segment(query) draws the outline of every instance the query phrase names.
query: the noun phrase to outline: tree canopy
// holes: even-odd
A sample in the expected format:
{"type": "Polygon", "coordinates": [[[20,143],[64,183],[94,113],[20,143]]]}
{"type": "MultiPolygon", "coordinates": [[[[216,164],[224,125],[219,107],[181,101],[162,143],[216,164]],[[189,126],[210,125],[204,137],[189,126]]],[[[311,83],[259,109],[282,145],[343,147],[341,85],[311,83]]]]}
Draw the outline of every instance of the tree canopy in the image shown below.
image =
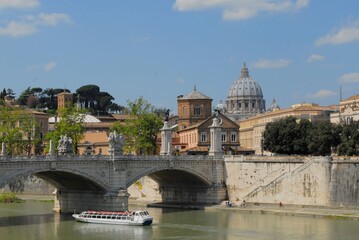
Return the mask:
{"type": "Polygon", "coordinates": [[[126,153],[145,154],[154,154],[156,151],[156,143],[157,135],[159,131],[163,124],[161,119],[156,115],[154,106],[153,106],[142,97],[141,97],[133,101],[128,101],[128,106],[127,110],[129,111],[131,117],[126,120],[125,124],[115,123],[111,129],[112,131],[115,130],[119,133],[123,134],[125,138],[124,150],[126,153]]]}
{"type": "Polygon", "coordinates": [[[76,153],[78,144],[83,137],[84,129],[84,119],[85,115],[73,108],[64,107],[60,109],[60,120],[56,124],[53,132],[49,132],[45,136],[47,140],[53,140],[56,147],[61,136],[66,135],[72,139],[73,143],[73,147],[74,153],[76,153]]]}
{"type": "Polygon", "coordinates": [[[358,121],[350,123],[351,124],[338,125],[333,124],[328,121],[321,121],[313,122],[303,119],[297,119],[294,117],[290,116],[271,123],[268,123],[263,134],[263,149],[274,153],[281,154],[318,155],[329,155],[336,152],[339,155],[358,155],[359,133],[359,125],[358,121]]]}
{"type": "Polygon", "coordinates": [[[34,148],[35,153],[40,153],[41,151],[39,131],[39,125],[34,116],[30,114],[23,109],[19,108],[5,107],[0,107],[0,142],[5,142],[7,147],[5,152],[9,155],[16,154],[20,155],[26,152],[29,155],[34,148]]]}

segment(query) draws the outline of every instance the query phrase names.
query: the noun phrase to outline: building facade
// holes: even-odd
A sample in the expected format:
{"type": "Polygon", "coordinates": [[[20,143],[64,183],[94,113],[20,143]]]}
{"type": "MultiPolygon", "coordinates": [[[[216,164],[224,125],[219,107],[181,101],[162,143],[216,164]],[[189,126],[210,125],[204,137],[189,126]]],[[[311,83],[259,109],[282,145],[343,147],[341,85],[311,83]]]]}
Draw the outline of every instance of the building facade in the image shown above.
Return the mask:
{"type": "Polygon", "coordinates": [[[212,99],[209,97],[198,91],[197,90],[195,85],[193,90],[185,96],[181,95],[177,97],[178,109],[178,119],[177,121],[179,130],[182,130],[186,128],[201,122],[206,119],[212,115],[212,99]]]}
{"type": "Polygon", "coordinates": [[[357,94],[345,99],[340,101],[339,107],[339,111],[331,114],[330,117],[330,121],[337,124],[340,123],[349,123],[353,121],[359,121],[359,94],[357,94]]]}
{"type": "Polygon", "coordinates": [[[58,109],[66,107],[72,107],[73,105],[73,94],[68,92],[65,92],[65,91],[58,94],[57,93],[57,97],[58,109]]]}
{"type": "MultiPolygon", "coordinates": [[[[176,147],[175,145],[176,152],[188,154],[208,154],[209,148],[211,143],[210,140],[210,127],[213,123],[214,114],[212,112],[212,99],[200,92],[194,87],[193,91],[184,96],[180,96],[177,98],[178,106],[178,139],[176,147]]],[[[239,144],[238,130],[239,126],[224,114],[220,114],[220,124],[222,128],[222,132],[221,137],[223,149],[226,152],[234,152],[238,150],[239,144]]]]}

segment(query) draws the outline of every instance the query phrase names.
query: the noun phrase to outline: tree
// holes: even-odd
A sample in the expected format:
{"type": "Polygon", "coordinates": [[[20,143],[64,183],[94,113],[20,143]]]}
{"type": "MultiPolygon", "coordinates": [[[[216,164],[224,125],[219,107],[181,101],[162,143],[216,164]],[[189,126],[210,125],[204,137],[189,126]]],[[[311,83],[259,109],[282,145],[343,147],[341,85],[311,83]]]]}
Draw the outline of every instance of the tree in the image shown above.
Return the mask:
{"type": "Polygon", "coordinates": [[[100,88],[96,85],[86,85],[81,87],[76,90],[76,93],[80,95],[80,100],[84,102],[85,104],[85,108],[90,108],[94,109],[94,102],[96,99],[96,98],[100,91],[100,88]]]}
{"type": "Polygon", "coordinates": [[[112,112],[117,113],[121,112],[124,108],[124,107],[115,103],[111,103],[108,107],[108,110],[112,112]]]}
{"type": "Polygon", "coordinates": [[[17,99],[17,102],[20,103],[18,104],[22,106],[26,105],[27,102],[30,95],[31,95],[31,90],[29,86],[28,88],[23,91],[17,99]]]}
{"type": "Polygon", "coordinates": [[[40,97],[39,102],[43,104],[43,106],[49,108],[47,109],[56,110],[57,108],[57,99],[56,95],[59,93],[66,91],[66,92],[70,92],[70,91],[66,89],[62,89],[56,88],[58,89],[49,88],[47,89],[46,89],[42,92],[42,96],[40,97]]]}
{"type": "Polygon", "coordinates": [[[56,124],[53,132],[49,132],[45,137],[47,140],[53,140],[56,147],[58,144],[58,142],[61,136],[67,134],[67,136],[71,138],[73,142],[73,149],[76,154],[77,150],[77,146],[79,142],[83,137],[84,128],[83,124],[85,115],[77,111],[76,108],[72,108],[64,107],[59,110],[59,115],[61,116],[59,122],[56,124]]]}
{"type": "Polygon", "coordinates": [[[156,151],[156,143],[157,135],[159,131],[163,124],[161,119],[157,115],[155,112],[155,108],[142,97],[141,97],[133,101],[128,101],[128,108],[130,112],[131,118],[127,119],[124,125],[122,125],[119,123],[115,123],[111,129],[123,134],[125,138],[124,151],[128,153],[145,154],[154,154],[156,151]]]}
{"type": "Polygon", "coordinates": [[[359,155],[359,121],[353,121],[348,124],[345,124],[341,125],[341,130],[340,134],[341,142],[338,146],[338,155],[345,155],[350,156],[355,155],[359,155]]]}
{"type": "Polygon", "coordinates": [[[295,133],[295,137],[293,140],[293,152],[294,154],[305,155],[309,154],[308,145],[308,136],[311,130],[312,126],[312,122],[306,119],[299,119],[301,120],[296,120],[295,133]]]}
{"type": "Polygon", "coordinates": [[[8,88],[6,92],[6,95],[13,99],[14,99],[16,94],[15,93],[12,89],[8,88]]]}
{"type": "Polygon", "coordinates": [[[4,99],[7,94],[6,90],[4,87],[3,91],[0,92],[0,99],[4,100],[4,99]]]}
{"type": "Polygon", "coordinates": [[[308,148],[309,152],[313,155],[319,155],[324,156],[329,155],[332,153],[332,149],[334,149],[340,142],[340,140],[339,129],[337,125],[333,124],[328,121],[319,121],[312,124],[312,127],[308,137],[308,148]]]}
{"type": "Polygon", "coordinates": [[[1,123],[0,128],[0,142],[5,142],[7,146],[6,150],[8,155],[16,154],[20,155],[25,152],[29,155],[34,148],[36,153],[40,153],[39,152],[38,146],[40,142],[38,124],[34,116],[30,114],[24,110],[20,108],[0,107],[0,119],[1,123]]]}
{"type": "Polygon", "coordinates": [[[97,103],[97,110],[103,113],[107,113],[109,107],[112,103],[112,100],[114,100],[113,96],[106,92],[101,92],[98,94],[97,103]]]}
{"type": "Polygon", "coordinates": [[[274,153],[285,154],[295,154],[294,147],[295,141],[298,135],[297,131],[297,127],[296,118],[291,116],[271,123],[268,123],[263,134],[264,141],[263,142],[263,149],[274,153]]]}
{"type": "Polygon", "coordinates": [[[30,155],[33,148],[35,154],[40,154],[42,153],[41,144],[41,139],[39,134],[39,130],[40,124],[36,121],[35,117],[30,115],[31,114],[23,114],[21,117],[19,124],[23,137],[22,136],[23,142],[22,147],[23,151],[25,151],[27,155],[30,155]]]}

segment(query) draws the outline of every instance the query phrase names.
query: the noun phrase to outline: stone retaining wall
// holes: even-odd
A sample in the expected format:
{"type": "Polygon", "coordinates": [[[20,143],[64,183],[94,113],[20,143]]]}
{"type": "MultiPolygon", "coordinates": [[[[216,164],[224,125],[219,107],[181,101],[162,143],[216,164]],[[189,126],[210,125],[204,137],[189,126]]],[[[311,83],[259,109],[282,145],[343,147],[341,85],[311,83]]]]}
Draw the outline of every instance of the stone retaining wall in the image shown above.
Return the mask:
{"type": "Polygon", "coordinates": [[[244,202],[243,201],[257,203],[289,204],[327,206],[359,206],[359,158],[320,157],[264,156],[233,156],[225,158],[226,174],[226,181],[229,198],[231,201],[244,202]]]}

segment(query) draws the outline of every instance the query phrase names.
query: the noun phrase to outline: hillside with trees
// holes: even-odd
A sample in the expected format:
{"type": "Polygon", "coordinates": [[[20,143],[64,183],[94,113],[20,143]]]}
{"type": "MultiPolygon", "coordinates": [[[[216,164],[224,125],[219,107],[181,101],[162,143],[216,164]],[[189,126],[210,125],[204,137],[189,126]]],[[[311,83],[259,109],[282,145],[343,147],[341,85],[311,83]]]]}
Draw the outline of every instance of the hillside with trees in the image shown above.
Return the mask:
{"type": "MultiPolygon", "coordinates": [[[[71,93],[70,89],[52,88],[43,89],[39,87],[29,87],[22,91],[16,99],[15,93],[10,89],[3,89],[0,93],[0,101],[4,102],[5,96],[15,99],[18,105],[30,108],[39,109],[51,114],[55,114],[57,110],[57,94],[63,92],[67,92],[71,93]]],[[[107,92],[101,91],[99,86],[95,85],[84,85],[77,89],[73,94],[73,103],[74,107],[78,102],[84,110],[85,109],[92,114],[101,115],[106,115],[110,112],[114,112],[117,113],[122,111],[124,107],[112,101],[115,100],[113,96],[107,92]]]]}

